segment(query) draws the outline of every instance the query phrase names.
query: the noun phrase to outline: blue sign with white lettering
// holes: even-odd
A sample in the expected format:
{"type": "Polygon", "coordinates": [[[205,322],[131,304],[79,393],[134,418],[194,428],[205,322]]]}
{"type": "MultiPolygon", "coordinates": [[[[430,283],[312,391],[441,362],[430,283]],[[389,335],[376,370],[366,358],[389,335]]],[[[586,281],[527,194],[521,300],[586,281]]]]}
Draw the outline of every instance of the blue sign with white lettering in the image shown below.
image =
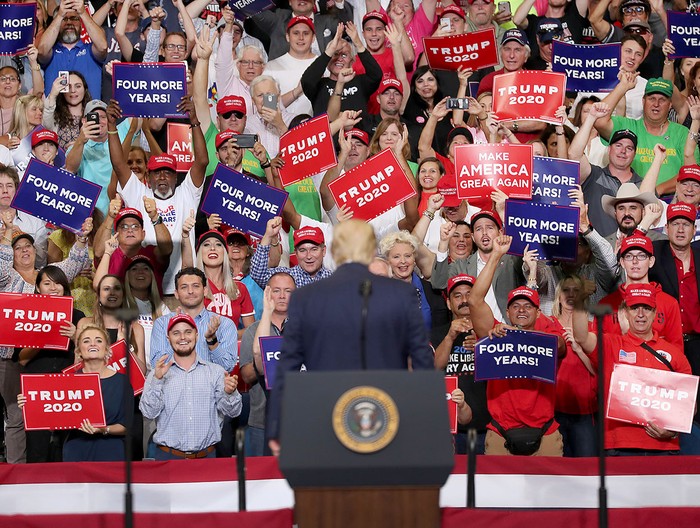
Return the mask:
{"type": "Polygon", "coordinates": [[[619,43],[592,45],[569,44],[555,39],[552,44],[552,71],[566,74],[567,79],[566,84],[566,91],[583,92],[611,92],[617,84],[621,61],[621,47],[619,43]]]}
{"type": "Polygon", "coordinates": [[[269,0],[229,0],[229,6],[233,11],[236,18],[242,21],[270,8],[275,7],[274,1],[269,0]]]}
{"type": "Polygon", "coordinates": [[[540,259],[551,260],[576,260],[578,249],[579,209],[575,207],[549,205],[517,200],[506,200],[505,211],[505,234],[513,237],[508,254],[523,256],[525,246],[529,246],[529,250],[538,250],[540,259]]]}
{"type": "Polygon", "coordinates": [[[569,197],[569,191],[575,190],[579,182],[580,168],[580,162],[571,161],[554,158],[533,156],[533,177],[532,202],[545,204],[570,206],[574,200],[569,197]]]}
{"type": "Polygon", "coordinates": [[[260,337],[259,340],[261,355],[263,363],[265,377],[266,387],[269,390],[273,389],[276,376],[276,370],[279,360],[283,337],[281,336],[271,336],[267,337],[260,337]]]}
{"type": "Polygon", "coordinates": [[[475,381],[514,379],[531,379],[555,384],[556,374],[556,366],[558,351],[558,339],[556,335],[539,332],[516,330],[508,330],[506,336],[492,339],[488,337],[483,338],[476,343],[475,350],[475,381]]]}
{"type": "Polygon", "coordinates": [[[32,159],[26,169],[24,177],[20,183],[12,203],[10,206],[75,233],[79,233],[85,219],[91,216],[102,187],[92,182],[80,178],[67,171],[42,163],[36,159],[32,159]]]}
{"type": "Polygon", "coordinates": [[[688,57],[700,57],[700,14],[696,13],[692,13],[667,11],[668,27],[668,37],[672,42],[675,49],[673,54],[669,55],[669,59],[688,57]]]}
{"type": "Polygon", "coordinates": [[[246,176],[219,163],[212,177],[207,193],[201,206],[201,210],[210,215],[215,213],[219,215],[224,223],[245,232],[260,237],[264,236],[268,220],[276,216],[281,216],[288,193],[246,176]]]}
{"type": "Polygon", "coordinates": [[[25,52],[33,43],[37,8],[36,3],[16,4],[8,3],[4,3],[0,5],[0,55],[16,55],[25,52]]]}
{"type": "Polygon", "coordinates": [[[177,111],[177,106],[186,94],[186,69],[184,63],[115,63],[113,67],[113,87],[114,99],[118,101],[124,116],[156,118],[175,118],[184,116],[177,111]]]}

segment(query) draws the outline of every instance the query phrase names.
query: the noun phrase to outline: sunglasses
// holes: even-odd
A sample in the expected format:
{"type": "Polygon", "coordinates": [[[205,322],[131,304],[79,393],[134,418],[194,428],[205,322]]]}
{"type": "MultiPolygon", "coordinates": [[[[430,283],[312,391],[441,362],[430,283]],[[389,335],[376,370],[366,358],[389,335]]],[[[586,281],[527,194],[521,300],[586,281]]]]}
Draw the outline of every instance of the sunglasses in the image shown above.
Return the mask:
{"type": "Polygon", "coordinates": [[[631,34],[642,35],[646,35],[650,33],[651,32],[647,29],[642,27],[634,27],[626,29],[626,32],[631,34]]]}
{"type": "Polygon", "coordinates": [[[622,13],[625,14],[640,14],[644,12],[645,12],[645,10],[644,6],[628,6],[630,7],[626,7],[622,8],[622,13]]]}
{"type": "Polygon", "coordinates": [[[221,114],[220,115],[225,119],[230,119],[233,114],[238,120],[242,120],[245,116],[246,115],[241,112],[237,111],[230,111],[232,112],[228,112],[221,114]]]}

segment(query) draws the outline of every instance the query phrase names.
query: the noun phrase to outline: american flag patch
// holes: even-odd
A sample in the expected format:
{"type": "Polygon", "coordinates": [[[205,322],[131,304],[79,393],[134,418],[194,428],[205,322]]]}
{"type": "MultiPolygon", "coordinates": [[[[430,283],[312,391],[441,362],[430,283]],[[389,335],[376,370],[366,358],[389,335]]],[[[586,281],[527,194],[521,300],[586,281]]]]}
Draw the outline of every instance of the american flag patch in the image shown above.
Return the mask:
{"type": "Polygon", "coordinates": [[[627,352],[621,349],[620,348],[619,355],[619,360],[620,362],[632,364],[636,364],[636,352],[627,352]]]}

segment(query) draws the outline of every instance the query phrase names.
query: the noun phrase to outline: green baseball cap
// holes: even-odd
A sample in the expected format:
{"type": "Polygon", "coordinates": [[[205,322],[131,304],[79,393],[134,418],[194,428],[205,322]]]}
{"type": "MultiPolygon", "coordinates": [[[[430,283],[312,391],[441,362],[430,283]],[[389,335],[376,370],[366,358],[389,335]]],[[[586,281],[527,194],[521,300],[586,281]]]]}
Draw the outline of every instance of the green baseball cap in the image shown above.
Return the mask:
{"type": "Polygon", "coordinates": [[[673,91],[673,86],[671,81],[661,78],[653,78],[648,80],[645,90],[645,95],[656,94],[656,93],[661,94],[667,97],[672,97],[673,91]]]}

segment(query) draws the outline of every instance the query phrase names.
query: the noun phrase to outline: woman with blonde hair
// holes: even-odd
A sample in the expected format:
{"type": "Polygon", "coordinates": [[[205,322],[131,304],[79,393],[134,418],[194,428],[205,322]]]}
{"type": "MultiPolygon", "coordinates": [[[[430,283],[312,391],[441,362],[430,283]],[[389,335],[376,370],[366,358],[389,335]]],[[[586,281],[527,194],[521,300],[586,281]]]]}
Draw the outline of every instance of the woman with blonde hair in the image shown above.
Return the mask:
{"type": "Polygon", "coordinates": [[[44,104],[42,98],[35,95],[24,95],[17,98],[13,112],[13,117],[10,129],[10,134],[20,140],[27,136],[38,126],[42,124],[44,104]]]}
{"type": "MultiPolygon", "coordinates": [[[[230,318],[237,326],[239,339],[247,327],[255,321],[255,311],[246,286],[233,278],[228,257],[226,240],[219,230],[209,230],[201,235],[198,240],[196,251],[195,267],[202,270],[207,277],[208,287],[204,302],[205,308],[222,316],[230,318]]],[[[195,224],[195,216],[190,216],[184,221],[182,229],[182,269],[193,266],[193,258],[189,238],[191,232],[195,224]]]]}

